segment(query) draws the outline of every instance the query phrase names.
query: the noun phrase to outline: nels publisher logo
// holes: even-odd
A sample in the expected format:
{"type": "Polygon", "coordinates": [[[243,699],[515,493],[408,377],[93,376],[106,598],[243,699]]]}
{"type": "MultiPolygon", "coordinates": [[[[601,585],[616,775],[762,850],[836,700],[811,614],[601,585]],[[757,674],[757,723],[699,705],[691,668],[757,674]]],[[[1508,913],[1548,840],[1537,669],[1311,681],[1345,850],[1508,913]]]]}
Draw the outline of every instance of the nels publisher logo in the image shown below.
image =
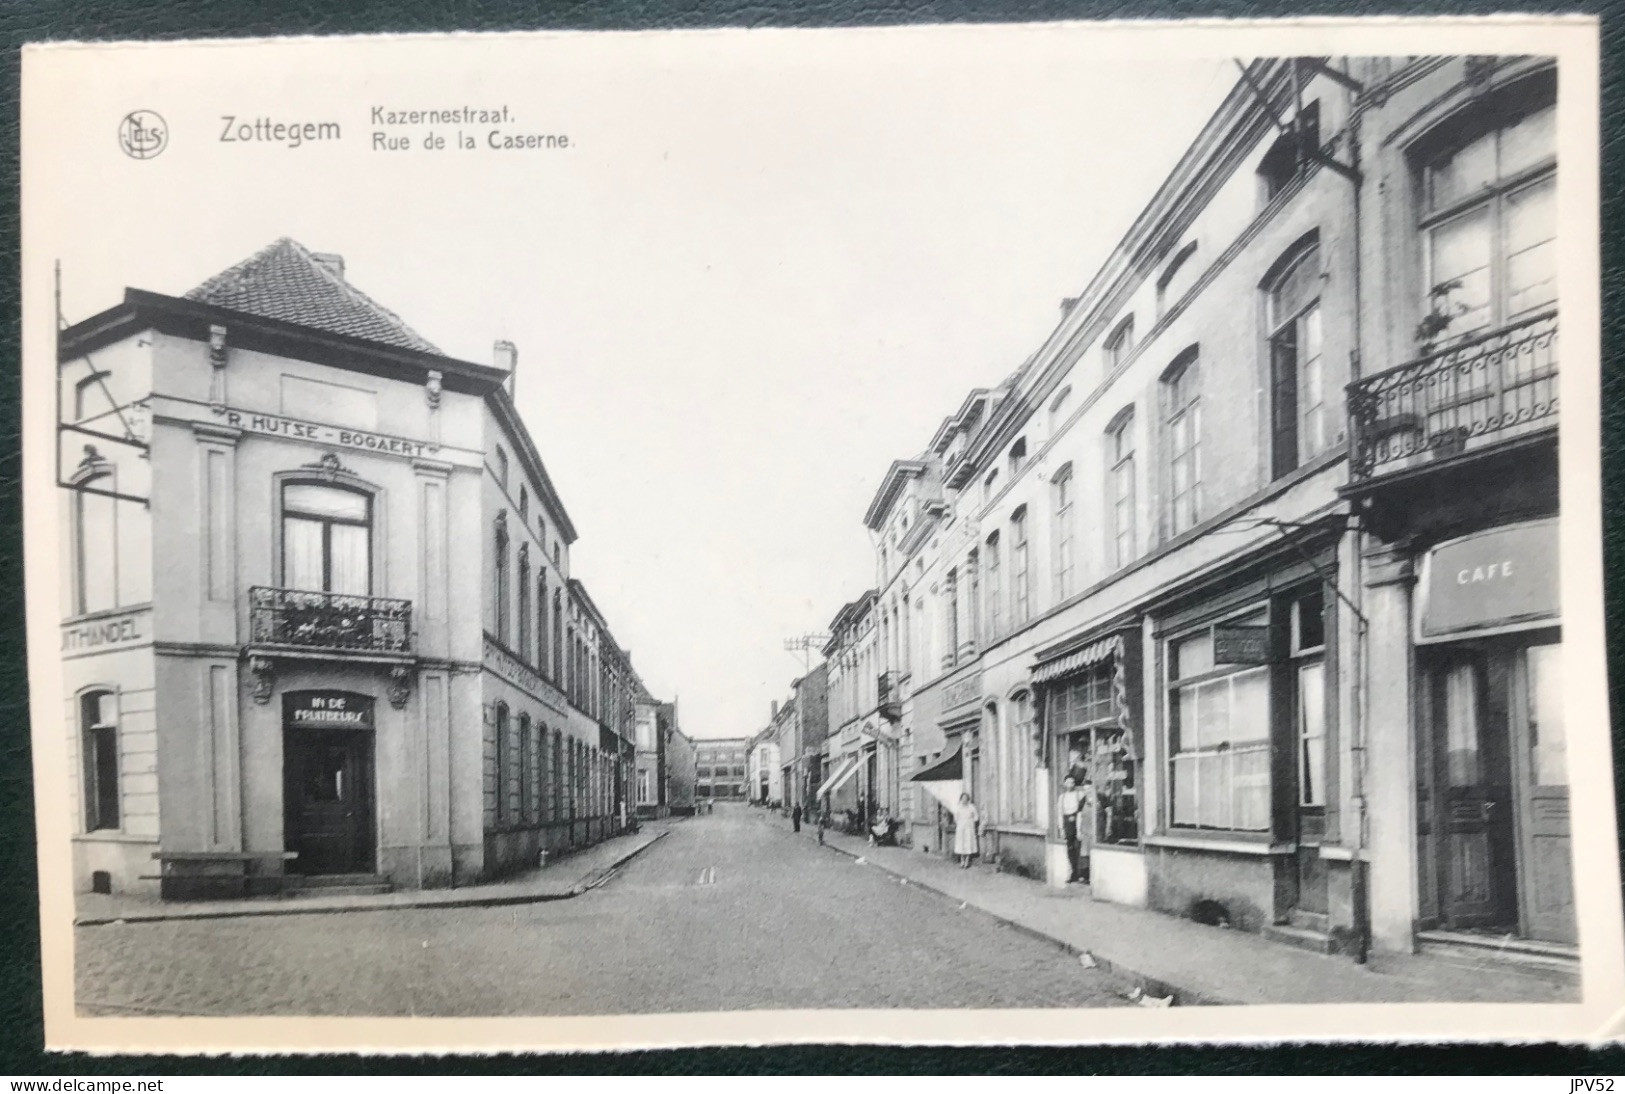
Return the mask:
{"type": "Polygon", "coordinates": [[[168,141],[168,126],[164,119],[152,110],[137,110],[129,113],[121,120],[118,135],[120,148],[130,157],[141,160],[151,159],[163,151],[168,141]]]}

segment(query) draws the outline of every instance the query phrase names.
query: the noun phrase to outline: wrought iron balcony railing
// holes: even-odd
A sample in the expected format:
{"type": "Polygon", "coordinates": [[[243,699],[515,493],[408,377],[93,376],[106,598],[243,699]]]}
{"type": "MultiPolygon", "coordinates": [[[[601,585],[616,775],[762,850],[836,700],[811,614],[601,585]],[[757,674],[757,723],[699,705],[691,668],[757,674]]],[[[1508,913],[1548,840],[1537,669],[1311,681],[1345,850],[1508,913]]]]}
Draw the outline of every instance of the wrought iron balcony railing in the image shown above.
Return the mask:
{"type": "Polygon", "coordinates": [[[896,720],[902,716],[902,700],[901,673],[894,670],[880,673],[878,677],[877,686],[878,710],[882,717],[891,720],[896,720]]]}
{"type": "Polygon", "coordinates": [[[252,643],[322,650],[341,650],[380,653],[409,653],[411,648],[411,602],[406,600],[254,586],[249,589],[252,643]]]}
{"type": "Polygon", "coordinates": [[[1555,310],[1521,320],[1493,332],[1447,346],[1418,359],[1350,384],[1349,393],[1351,424],[1351,476],[1356,481],[1410,469],[1555,425],[1558,413],[1557,314],[1555,310]]]}

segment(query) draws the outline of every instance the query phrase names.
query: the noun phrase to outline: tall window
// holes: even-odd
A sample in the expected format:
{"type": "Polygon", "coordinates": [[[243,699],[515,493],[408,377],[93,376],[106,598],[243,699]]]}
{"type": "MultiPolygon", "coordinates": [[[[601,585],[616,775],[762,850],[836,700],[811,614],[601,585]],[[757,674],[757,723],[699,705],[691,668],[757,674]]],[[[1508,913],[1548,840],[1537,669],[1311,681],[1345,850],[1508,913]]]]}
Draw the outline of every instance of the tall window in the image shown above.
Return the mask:
{"type": "Polygon", "coordinates": [[[1134,432],[1134,412],[1131,406],[1119,412],[1110,425],[1107,434],[1108,497],[1110,501],[1111,560],[1115,569],[1127,565],[1136,556],[1136,498],[1134,432]]]}
{"type": "Polygon", "coordinates": [[[509,457],[500,445],[495,447],[496,465],[496,475],[499,483],[504,489],[508,486],[509,472],[509,457]]]}
{"type": "Polygon", "coordinates": [[[282,489],[282,510],[283,584],[285,588],[363,596],[370,595],[371,527],[371,498],[359,491],[324,485],[286,483],[282,489]]]}
{"type": "Polygon", "coordinates": [[[540,672],[547,673],[549,664],[549,641],[548,634],[549,618],[547,596],[547,579],[545,569],[538,565],[536,600],[537,621],[536,628],[537,650],[535,663],[540,672]]]}
{"type": "Polygon", "coordinates": [[[109,471],[82,480],[73,497],[74,539],[74,611],[81,614],[112,608],[117,604],[116,498],[93,491],[110,492],[115,489],[115,478],[109,471]]]}
{"type": "Polygon", "coordinates": [[[564,655],[564,646],[562,630],[563,618],[561,592],[555,588],[552,599],[552,617],[551,624],[552,666],[551,677],[555,685],[562,686],[563,674],[562,660],[564,655]]]}
{"type": "Polygon", "coordinates": [[[565,793],[565,762],[562,730],[554,730],[552,734],[552,745],[550,755],[550,768],[551,784],[549,809],[551,820],[558,821],[566,818],[565,793]]]}
{"type": "Polygon", "coordinates": [[[494,613],[495,631],[498,641],[506,645],[509,641],[509,603],[511,595],[509,581],[509,539],[505,520],[499,519],[496,524],[494,536],[493,581],[494,613]]]}
{"type": "MultiPolygon", "coordinates": [[[[1169,644],[1168,660],[1172,802],[1173,825],[1245,831],[1267,831],[1270,818],[1270,707],[1268,666],[1216,664],[1212,628],[1169,644]]],[[[1263,613],[1252,618],[1227,622],[1225,626],[1264,626],[1263,613]]]]}
{"type": "Polygon", "coordinates": [[[523,526],[528,520],[528,490],[526,486],[522,485],[520,487],[518,508],[520,522],[523,526]]]}
{"type": "Polygon", "coordinates": [[[118,829],[121,823],[120,802],[120,765],[118,749],[116,694],[109,690],[97,690],[83,694],[80,699],[81,746],[83,751],[85,827],[87,831],[118,829]]]}
{"type": "Polygon", "coordinates": [[[529,544],[522,544],[519,551],[518,573],[517,584],[519,601],[517,609],[518,633],[516,650],[521,659],[528,662],[532,658],[531,641],[532,616],[530,606],[530,579],[529,544]]]}
{"type": "Polygon", "coordinates": [[[1055,598],[1057,602],[1066,599],[1076,591],[1075,574],[1074,489],[1072,467],[1068,463],[1055,476],[1051,483],[1054,549],[1055,598]]]}
{"type": "Polygon", "coordinates": [[[1195,349],[1182,355],[1163,379],[1170,486],[1169,503],[1170,533],[1176,535],[1195,525],[1200,518],[1201,504],[1199,366],[1195,349]]]}
{"type": "Polygon", "coordinates": [[[983,481],[983,505],[989,504],[996,492],[999,474],[998,469],[994,468],[988,472],[983,481]]]}
{"type": "Polygon", "coordinates": [[[984,593],[985,601],[986,631],[989,642],[996,639],[1001,632],[1000,543],[999,534],[995,531],[986,541],[984,555],[985,578],[984,593]]]}
{"type": "Polygon", "coordinates": [[[528,714],[521,714],[519,720],[519,766],[520,788],[520,817],[523,822],[530,823],[535,819],[535,797],[536,763],[534,742],[532,738],[532,725],[528,714]]]}
{"type": "Polygon", "coordinates": [[[1460,127],[1446,148],[1423,163],[1423,205],[1421,223],[1427,292],[1424,308],[1426,340],[1450,338],[1506,324],[1550,306],[1556,301],[1555,196],[1555,109],[1548,90],[1545,105],[1520,113],[1503,101],[1476,117],[1470,127],[1460,127]]]}
{"type": "Polygon", "coordinates": [[[1134,320],[1132,314],[1123,319],[1107,338],[1103,346],[1104,372],[1108,377],[1126,361],[1134,347],[1134,320]]]}
{"type": "Polygon", "coordinates": [[[1322,356],[1320,295],[1321,271],[1318,237],[1312,236],[1293,248],[1265,283],[1272,396],[1272,464],[1275,477],[1287,473],[1329,448],[1331,427],[1327,406],[1322,356]]]}
{"type": "Polygon", "coordinates": [[[1008,707],[1005,720],[1005,757],[1008,818],[1019,823],[1032,823],[1035,819],[1037,757],[1034,745],[1033,707],[1029,693],[1023,692],[1013,698],[1008,707]]]}
{"type": "Polygon", "coordinates": [[[1275,140],[1260,162],[1258,173],[1262,185],[1264,201],[1268,201],[1288,186],[1291,182],[1310,161],[1308,153],[1319,148],[1319,106],[1317,102],[1309,102],[1298,114],[1292,126],[1275,140]]]}
{"type": "Polygon", "coordinates": [[[508,821],[510,814],[510,804],[509,800],[511,773],[509,710],[505,704],[497,703],[495,713],[494,768],[493,774],[494,788],[494,814],[496,824],[501,825],[508,821]]]}
{"type": "Polygon", "coordinates": [[[1325,806],[1327,798],[1326,775],[1326,720],[1324,594],[1317,589],[1292,603],[1292,648],[1294,683],[1294,726],[1296,741],[1299,805],[1325,806]]]}
{"type": "Polygon", "coordinates": [[[1026,506],[1015,509],[1011,519],[1011,626],[1021,626],[1029,619],[1030,591],[1028,525],[1026,506]]]}
{"type": "Polygon", "coordinates": [[[943,627],[945,646],[942,657],[942,664],[944,669],[950,668],[956,663],[959,644],[959,595],[957,570],[950,570],[945,577],[943,596],[944,612],[943,627]]]}
{"type": "Polygon", "coordinates": [[[969,639],[973,648],[979,645],[981,639],[980,628],[981,582],[980,553],[974,548],[969,554],[964,568],[969,584],[968,594],[965,602],[969,639]]]}

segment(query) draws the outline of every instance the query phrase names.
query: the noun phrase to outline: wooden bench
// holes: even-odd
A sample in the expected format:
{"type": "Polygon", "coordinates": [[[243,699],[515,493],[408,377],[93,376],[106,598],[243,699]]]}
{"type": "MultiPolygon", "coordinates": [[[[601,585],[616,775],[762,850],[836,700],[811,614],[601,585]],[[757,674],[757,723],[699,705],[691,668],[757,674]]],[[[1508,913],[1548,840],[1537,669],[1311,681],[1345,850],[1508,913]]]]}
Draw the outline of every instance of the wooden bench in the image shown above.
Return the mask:
{"type": "Polygon", "coordinates": [[[181,901],[229,899],[261,895],[273,895],[283,888],[286,863],[297,858],[296,851],[155,851],[151,857],[159,862],[160,899],[181,901]]]}

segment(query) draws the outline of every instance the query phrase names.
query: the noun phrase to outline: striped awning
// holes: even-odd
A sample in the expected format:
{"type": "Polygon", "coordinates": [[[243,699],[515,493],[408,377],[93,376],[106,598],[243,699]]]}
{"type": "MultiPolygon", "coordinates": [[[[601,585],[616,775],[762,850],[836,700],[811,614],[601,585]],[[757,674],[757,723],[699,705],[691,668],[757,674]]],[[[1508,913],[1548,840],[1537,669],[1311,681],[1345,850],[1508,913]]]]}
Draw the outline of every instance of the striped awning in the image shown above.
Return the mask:
{"type": "Polygon", "coordinates": [[[1036,666],[1032,675],[1033,683],[1038,684],[1057,679],[1112,658],[1121,658],[1123,647],[1122,636],[1113,635],[1095,642],[1071,653],[1036,666]]]}
{"type": "Polygon", "coordinates": [[[820,799],[836,790],[855,774],[858,766],[858,760],[854,758],[847,761],[844,765],[828,778],[824,782],[815,793],[815,797],[820,799]]]}

